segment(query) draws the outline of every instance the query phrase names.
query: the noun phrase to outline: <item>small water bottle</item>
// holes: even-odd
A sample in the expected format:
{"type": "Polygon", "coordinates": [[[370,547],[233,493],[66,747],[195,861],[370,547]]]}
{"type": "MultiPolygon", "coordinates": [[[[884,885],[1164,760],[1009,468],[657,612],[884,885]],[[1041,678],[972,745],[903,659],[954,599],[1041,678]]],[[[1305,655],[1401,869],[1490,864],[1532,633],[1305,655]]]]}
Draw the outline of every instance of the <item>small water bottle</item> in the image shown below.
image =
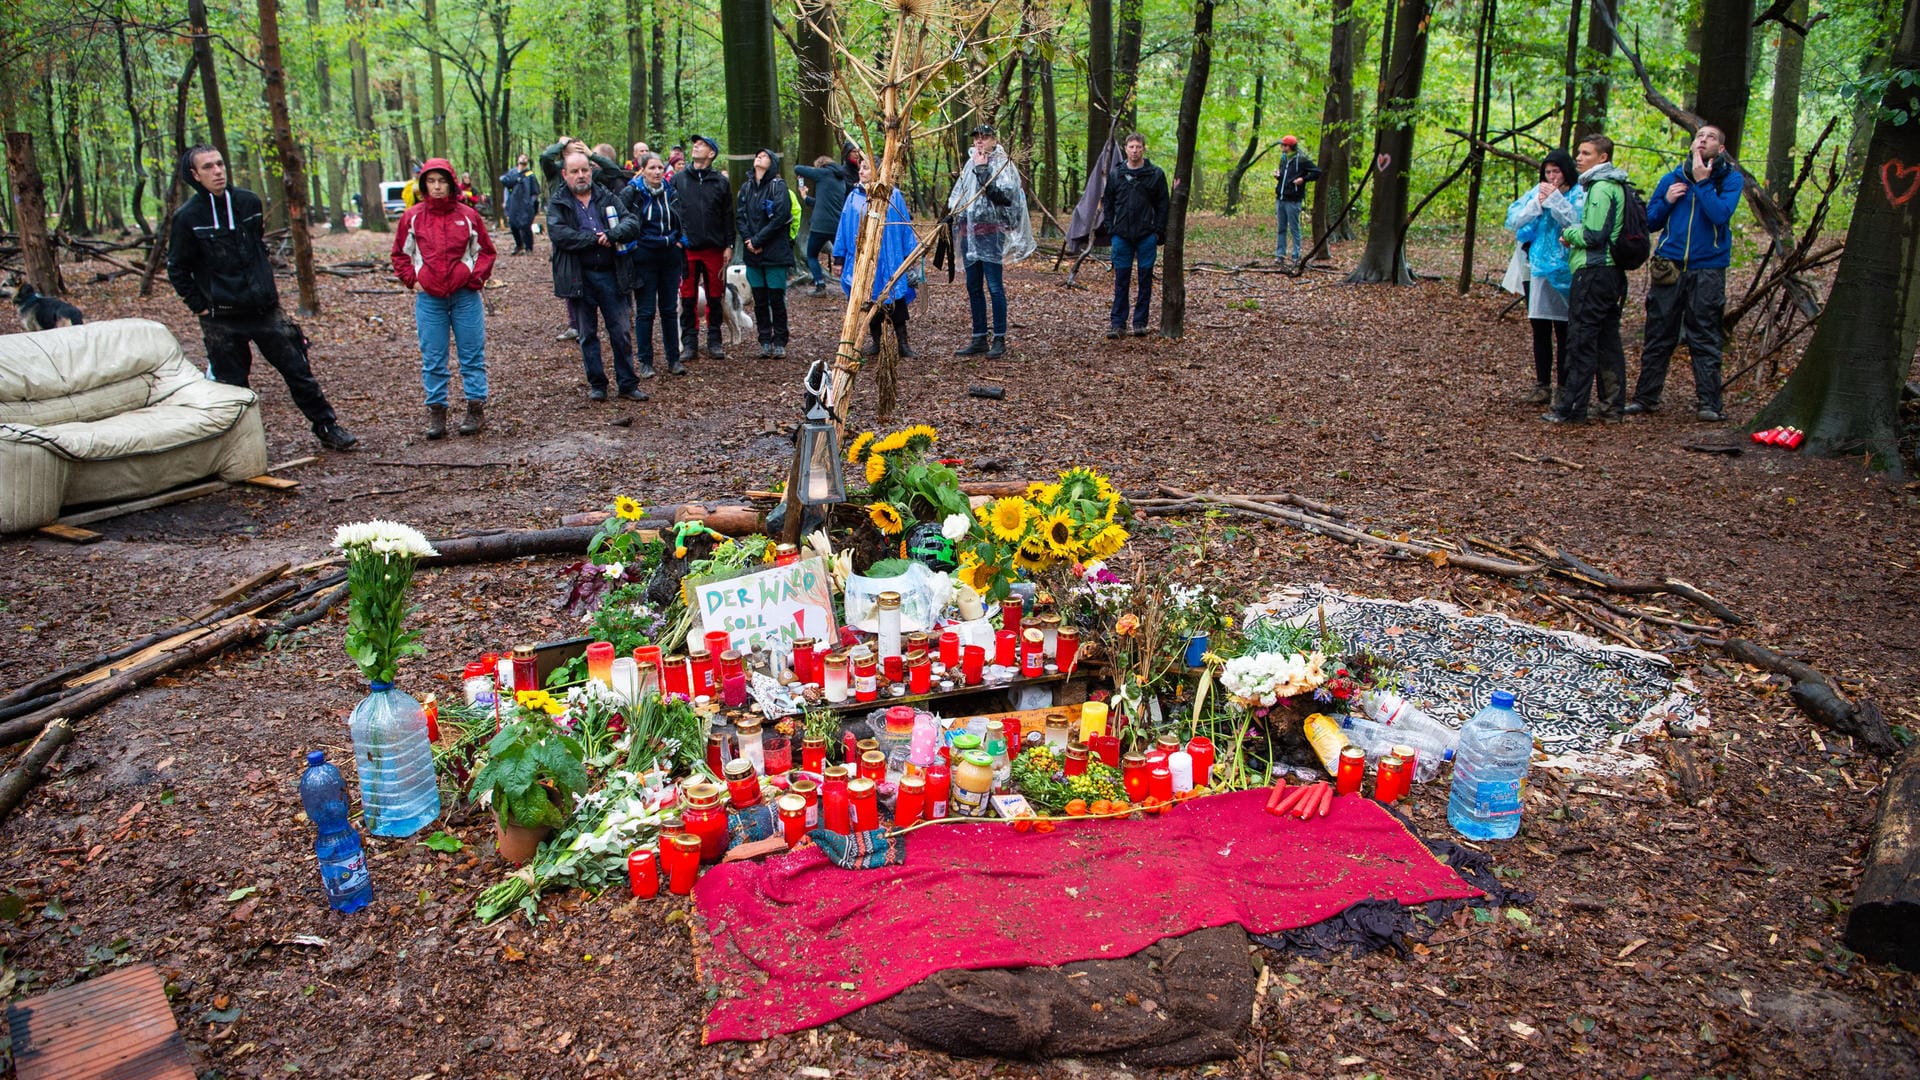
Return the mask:
{"type": "MultiPolygon", "coordinates": [[[[1395,745],[1408,745],[1416,750],[1415,782],[1425,783],[1437,776],[1442,765],[1454,758],[1460,733],[1422,711],[1396,692],[1375,689],[1361,696],[1360,706],[1366,720],[1357,722],[1366,727],[1371,720],[1370,732],[1386,744],[1381,753],[1395,745]]],[[[1376,754],[1373,745],[1356,736],[1353,740],[1367,747],[1370,759],[1376,754]]]]}
{"type": "Polygon", "coordinates": [[[307,755],[308,766],[301,780],[300,793],[306,812],[318,831],[315,849],[328,902],[337,912],[350,913],[366,907],[372,898],[370,875],[358,833],[349,822],[347,797],[342,776],[336,767],[326,762],[324,752],[314,750],[307,755]]]}
{"type": "Polygon", "coordinates": [[[1494,691],[1487,706],[1474,715],[1461,730],[1456,751],[1448,811],[1448,822],[1463,836],[1472,840],[1511,839],[1519,831],[1525,785],[1532,749],[1532,737],[1523,718],[1514,710],[1515,696],[1507,691],[1494,691]]]}

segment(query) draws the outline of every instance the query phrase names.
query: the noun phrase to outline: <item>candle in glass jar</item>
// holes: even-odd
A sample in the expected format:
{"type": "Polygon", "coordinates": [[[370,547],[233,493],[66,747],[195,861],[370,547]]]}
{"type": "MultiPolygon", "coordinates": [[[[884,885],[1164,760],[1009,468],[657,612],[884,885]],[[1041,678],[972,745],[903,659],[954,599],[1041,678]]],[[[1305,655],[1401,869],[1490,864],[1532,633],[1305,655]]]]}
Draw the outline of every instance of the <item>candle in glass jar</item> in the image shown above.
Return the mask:
{"type": "Polygon", "coordinates": [[[795,680],[803,685],[820,683],[820,678],[814,639],[805,637],[794,640],[793,645],[792,665],[795,680]]]}
{"type": "Polygon", "coordinates": [[[648,677],[650,668],[654,686],[658,687],[662,682],[660,671],[662,664],[662,649],[657,645],[642,645],[635,648],[632,653],[633,658],[639,666],[642,674],[643,681],[648,677]]]}
{"type": "Polygon", "coordinates": [[[726,652],[732,649],[731,637],[730,632],[723,630],[706,631],[703,637],[707,652],[716,659],[726,652]]]}
{"type": "Polygon", "coordinates": [[[995,634],[995,664],[1004,667],[1013,667],[1018,666],[1019,635],[1017,631],[1002,629],[995,634]]]}
{"type": "Polygon", "coordinates": [[[691,697],[713,696],[718,686],[714,671],[713,655],[705,649],[694,648],[689,650],[687,658],[689,667],[691,697]]]}
{"type": "Polygon", "coordinates": [[[819,826],[820,822],[819,787],[810,779],[803,777],[792,782],[790,789],[791,794],[802,796],[805,803],[805,827],[810,830],[819,826]]]}
{"type": "Polygon", "coordinates": [[[1160,735],[1155,742],[1155,749],[1168,756],[1182,747],[1178,737],[1171,735],[1160,735]]]}
{"type": "Polygon", "coordinates": [[[1150,794],[1149,766],[1145,757],[1138,753],[1129,753],[1123,756],[1121,765],[1123,784],[1131,803],[1142,803],[1150,794]]]}
{"type": "Polygon", "coordinates": [[[1065,776],[1071,777],[1083,775],[1087,770],[1089,759],[1089,749],[1084,746],[1072,746],[1067,749],[1064,760],[1063,772],[1065,776]]]}
{"type": "Polygon", "coordinates": [[[777,568],[793,564],[799,560],[800,554],[798,546],[791,543],[782,542],[776,545],[774,564],[777,568]]]}
{"type": "Polygon", "coordinates": [[[861,775],[847,782],[846,795],[849,804],[852,831],[863,832],[878,828],[877,786],[873,780],[861,775]]]}
{"type": "Polygon", "coordinates": [[[904,685],[906,681],[904,657],[899,655],[883,656],[882,663],[883,673],[889,685],[904,685]]]}
{"type": "Polygon", "coordinates": [[[1186,749],[1193,761],[1193,778],[1196,786],[1207,786],[1211,784],[1211,772],[1217,755],[1212,741],[1205,736],[1193,736],[1186,745],[1186,749]]]}
{"type": "Polygon", "coordinates": [[[837,834],[844,835],[849,834],[851,825],[849,796],[845,780],[837,784],[830,784],[823,788],[821,799],[822,811],[822,827],[837,834]]]}
{"type": "Polygon", "coordinates": [[[1042,631],[1043,652],[1047,662],[1055,662],[1057,654],[1057,637],[1061,622],[1060,616],[1050,613],[1040,617],[1037,621],[1042,631]]]}
{"type": "Polygon", "coordinates": [[[1176,795],[1192,790],[1194,786],[1194,764],[1191,755],[1184,749],[1168,755],[1167,766],[1171,775],[1172,790],[1176,795]]]}
{"type": "Polygon", "coordinates": [[[1047,714],[1045,721],[1045,741],[1048,746],[1063,752],[1069,745],[1070,723],[1065,713],[1056,712],[1047,714]]]}
{"type": "Polygon", "coordinates": [[[1057,630],[1055,648],[1055,664],[1063,672],[1070,672],[1075,667],[1079,645],[1079,630],[1073,627],[1063,626],[1057,630]]]}
{"type": "Polygon", "coordinates": [[[724,768],[730,757],[729,737],[725,732],[713,731],[707,735],[706,754],[706,761],[710,771],[716,776],[723,775],[724,768]]]}
{"type": "Polygon", "coordinates": [[[1094,737],[1106,735],[1109,707],[1103,702],[1089,701],[1081,705],[1079,731],[1081,740],[1091,745],[1094,737]]]}
{"type": "Polygon", "coordinates": [[[663,692],[668,695],[676,695],[689,701],[692,697],[690,669],[685,655],[674,655],[663,659],[663,673],[664,679],[663,692]]]}
{"type": "Polygon", "coordinates": [[[1022,633],[1021,664],[1022,677],[1035,678],[1044,674],[1044,634],[1039,628],[1029,627],[1022,633]]]}
{"type": "Polygon", "coordinates": [[[1357,794],[1361,789],[1364,779],[1366,763],[1366,751],[1359,746],[1349,745],[1340,750],[1335,781],[1335,795],[1357,794]]]}
{"type": "Polygon", "coordinates": [[[640,679],[638,666],[629,656],[612,659],[610,677],[608,684],[616,697],[629,704],[636,704],[640,697],[640,679]]]}
{"type": "Polygon", "coordinates": [[[1024,601],[1020,596],[1009,596],[1001,601],[1002,632],[1009,633],[1017,638],[1022,628],[1024,601]]]}
{"type": "Polygon", "coordinates": [[[609,687],[612,687],[612,670],[615,654],[614,646],[609,642],[596,641],[588,644],[586,651],[588,679],[599,681],[609,687]]]}
{"type": "Polygon", "coordinates": [[[689,895],[697,878],[700,859],[701,842],[699,838],[685,834],[679,834],[669,838],[668,846],[663,849],[663,857],[670,857],[668,868],[670,892],[676,895],[689,895]]]}
{"type": "Polygon", "coordinates": [[[764,774],[763,734],[761,722],[757,718],[747,717],[740,720],[735,726],[735,735],[739,756],[749,762],[755,771],[764,774]]]}
{"type": "Polygon", "coordinates": [[[801,768],[803,772],[819,774],[825,766],[825,737],[808,735],[803,737],[801,747],[801,768]]]}
{"type": "Polygon", "coordinates": [[[783,775],[791,770],[791,743],[788,736],[775,732],[766,734],[762,740],[761,750],[765,776],[783,775]]]}
{"type": "Polygon", "coordinates": [[[706,783],[693,783],[684,790],[685,806],[682,812],[682,828],[701,840],[701,860],[707,863],[719,863],[729,844],[729,836],[727,814],[723,804],[727,796],[718,785],[706,783]]]}
{"type": "Polygon", "coordinates": [[[1171,800],[1173,793],[1173,779],[1171,769],[1167,765],[1152,766],[1148,772],[1148,797],[1164,801],[1171,800]]]}
{"type": "Polygon", "coordinates": [[[659,881],[654,849],[642,848],[630,853],[627,864],[631,896],[639,898],[652,898],[657,896],[659,881]]]}
{"type": "Polygon", "coordinates": [[[901,593],[886,590],[877,596],[876,618],[878,623],[878,642],[879,656],[883,659],[902,655],[901,624],[901,593]]]}
{"type": "Polygon", "coordinates": [[[722,705],[727,708],[739,708],[745,706],[748,698],[746,677],[742,674],[726,675],[721,690],[722,705]]]}
{"type": "Polygon", "coordinates": [[[912,824],[919,819],[925,806],[927,781],[924,777],[908,776],[901,781],[896,797],[894,812],[894,827],[904,827],[912,824]]]}
{"type": "Polygon", "coordinates": [[[735,809],[746,810],[761,804],[761,790],[759,778],[750,762],[742,758],[728,763],[725,774],[730,802],[735,809]]]}
{"type": "Polygon", "coordinates": [[[788,793],[777,800],[776,807],[782,830],[784,839],[789,848],[798,846],[806,831],[806,799],[798,794],[788,793]]]}
{"type": "Polygon", "coordinates": [[[941,634],[939,641],[939,661],[945,669],[952,669],[957,667],[960,661],[960,639],[958,633],[953,631],[946,631],[941,634]]]}
{"type": "Polygon", "coordinates": [[[847,654],[841,651],[835,651],[827,654],[823,662],[823,684],[824,696],[828,702],[837,704],[846,701],[849,695],[849,660],[847,654]]]}
{"type": "Polygon", "coordinates": [[[872,651],[864,645],[852,652],[849,659],[853,670],[854,699],[859,702],[871,702],[877,698],[878,664],[872,651]]]}
{"type": "Polygon", "coordinates": [[[1090,752],[1110,767],[1118,768],[1121,764],[1120,741],[1116,735],[1097,735],[1088,741],[1090,752]]]}
{"type": "Polygon", "coordinates": [[[731,649],[727,649],[718,654],[718,662],[720,674],[723,679],[728,676],[745,674],[744,659],[738,651],[731,649]]]}
{"type": "Polygon", "coordinates": [[[858,776],[877,783],[884,778],[886,771],[886,756],[881,750],[864,751],[859,759],[858,776]]]}
{"type": "Polygon", "coordinates": [[[908,653],[906,660],[909,692],[916,695],[928,694],[931,690],[931,660],[924,651],[908,653]]]}
{"type": "Polygon", "coordinates": [[[537,671],[537,662],[534,647],[530,645],[518,645],[512,651],[512,688],[517,693],[541,689],[537,671]]]}
{"type": "Polygon", "coordinates": [[[985,661],[985,648],[977,645],[966,645],[962,651],[962,680],[968,685],[979,685],[983,680],[985,661]]]}
{"type": "Polygon", "coordinates": [[[922,814],[925,819],[930,820],[946,818],[949,806],[951,775],[951,767],[946,764],[935,764],[928,767],[926,774],[926,790],[925,803],[922,814]]]}

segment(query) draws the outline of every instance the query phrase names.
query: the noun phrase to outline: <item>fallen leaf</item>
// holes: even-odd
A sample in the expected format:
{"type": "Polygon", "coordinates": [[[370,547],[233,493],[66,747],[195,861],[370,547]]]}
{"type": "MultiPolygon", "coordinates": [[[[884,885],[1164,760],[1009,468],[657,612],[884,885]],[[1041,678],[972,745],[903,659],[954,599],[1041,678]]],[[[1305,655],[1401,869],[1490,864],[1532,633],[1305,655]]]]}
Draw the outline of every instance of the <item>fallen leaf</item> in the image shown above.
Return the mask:
{"type": "Polygon", "coordinates": [[[1524,1038],[1530,1039],[1537,1034],[1537,1029],[1521,1021],[1513,1021],[1509,1023],[1509,1029],[1524,1038]]]}
{"type": "Polygon", "coordinates": [[[504,943],[502,947],[502,958],[508,962],[520,962],[526,959],[526,953],[509,943],[504,943]]]}
{"type": "Polygon", "coordinates": [[[258,890],[258,886],[246,886],[234,890],[228,894],[226,898],[227,902],[234,902],[242,900],[254,894],[258,890]]]}

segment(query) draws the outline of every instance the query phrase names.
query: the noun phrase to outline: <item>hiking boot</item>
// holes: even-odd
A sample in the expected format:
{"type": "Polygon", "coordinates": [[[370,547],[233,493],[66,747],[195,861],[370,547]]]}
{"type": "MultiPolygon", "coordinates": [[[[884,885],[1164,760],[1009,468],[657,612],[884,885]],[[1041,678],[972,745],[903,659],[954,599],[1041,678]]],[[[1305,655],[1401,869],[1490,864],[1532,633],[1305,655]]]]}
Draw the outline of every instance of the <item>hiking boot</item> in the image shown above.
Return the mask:
{"type": "Polygon", "coordinates": [[[827,289],[824,283],[815,283],[810,290],[810,296],[815,298],[827,296],[827,289]]]}
{"type": "Polygon", "coordinates": [[[639,378],[644,379],[651,379],[655,377],[656,372],[653,364],[649,362],[642,362],[639,366],[638,370],[639,378]]]}
{"type": "Polygon", "coordinates": [[[1109,340],[1113,340],[1122,337],[1124,332],[1123,327],[1115,325],[1111,325],[1108,329],[1105,336],[1109,340]]]}
{"type": "Polygon", "coordinates": [[[607,390],[603,387],[591,387],[588,393],[588,397],[590,401],[599,402],[604,402],[608,400],[607,390]]]}
{"type": "Polygon", "coordinates": [[[579,336],[577,328],[569,327],[556,336],[556,341],[571,341],[578,340],[579,336]]]}
{"type": "Polygon", "coordinates": [[[1696,417],[1700,422],[1715,423],[1723,422],[1725,418],[1721,411],[1703,406],[1697,410],[1696,417]]]}
{"type": "Polygon", "coordinates": [[[1526,404],[1551,404],[1553,393],[1550,384],[1541,383],[1536,385],[1527,395],[1524,400],[1526,404]]]}
{"type": "Polygon", "coordinates": [[[876,356],[880,351],[880,343],[878,337],[871,337],[859,347],[859,351],[860,355],[868,357],[876,356]]]}
{"type": "Polygon", "coordinates": [[[617,395],[620,399],[638,402],[647,402],[650,396],[636,386],[619,390],[617,395]]]}
{"type": "Polygon", "coordinates": [[[997,358],[1002,357],[1006,354],[1007,346],[1007,338],[1003,335],[997,335],[992,338],[991,343],[985,355],[989,358],[997,358]]]}
{"type": "Polygon", "coordinates": [[[1145,326],[1135,326],[1132,330],[1132,336],[1137,337],[1143,337],[1149,334],[1149,328],[1145,326]]]}
{"type": "Polygon", "coordinates": [[[359,442],[358,438],[336,423],[330,423],[314,429],[314,434],[326,448],[338,451],[350,450],[359,442]]]}
{"type": "Polygon", "coordinates": [[[1541,422],[1551,424],[1567,424],[1580,422],[1583,418],[1566,416],[1552,409],[1538,417],[1541,422]]]}
{"type": "MultiPolygon", "coordinates": [[[[677,355],[678,361],[683,364],[694,360],[697,354],[697,344],[692,336],[688,336],[685,340],[677,355]]],[[[672,370],[671,364],[669,370],[672,370]]]]}
{"type": "MultiPolygon", "coordinates": [[[[721,340],[721,336],[717,330],[710,329],[707,337],[706,352],[709,358],[716,360],[726,360],[726,353],[721,340]]],[[[691,359],[690,355],[687,359],[691,359]]]]}
{"type": "Polygon", "coordinates": [[[771,357],[777,359],[784,359],[786,356],[786,346],[777,344],[772,346],[771,357]]]}
{"type": "Polygon", "coordinates": [[[762,342],[759,346],[758,356],[761,358],[772,358],[774,346],[769,342],[762,342]]]}
{"type": "Polygon", "coordinates": [[[988,351],[988,335],[980,334],[971,337],[968,343],[955,350],[954,355],[961,356],[982,355],[988,351]]]}
{"type": "Polygon", "coordinates": [[[688,369],[680,358],[676,357],[669,360],[667,371],[671,375],[682,376],[688,374],[688,369]]]}
{"type": "Polygon", "coordinates": [[[918,356],[910,347],[907,332],[904,325],[896,326],[896,340],[898,355],[904,359],[910,359],[918,356]]]}
{"type": "Polygon", "coordinates": [[[448,405],[428,405],[427,409],[429,414],[429,422],[424,436],[429,440],[438,440],[444,438],[447,434],[447,427],[448,405]]]}
{"type": "Polygon", "coordinates": [[[466,414],[458,426],[457,433],[462,436],[470,436],[478,434],[485,428],[485,402],[478,400],[468,400],[466,404],[466,414]]]}
{"type": "Polygon", "coordinates": [[[1624,415],[1656,414],[1659,410],[1659,404],[1644,404],[1637,401],[1627,403],[1623,410],[1624,415]]]}

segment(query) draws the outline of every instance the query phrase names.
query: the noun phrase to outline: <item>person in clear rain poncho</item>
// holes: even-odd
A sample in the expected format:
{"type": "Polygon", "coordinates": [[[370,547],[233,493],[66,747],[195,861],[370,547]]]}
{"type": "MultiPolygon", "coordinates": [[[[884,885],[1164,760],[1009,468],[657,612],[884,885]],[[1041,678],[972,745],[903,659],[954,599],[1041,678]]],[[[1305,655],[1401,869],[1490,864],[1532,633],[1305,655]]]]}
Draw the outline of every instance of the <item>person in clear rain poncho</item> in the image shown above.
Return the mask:
{"type": "Polygon", "coordinates": [[[997,140],[994,127],[981,125],[973,130],[973,151],[960,171],[947,204],[952,214],[956,258],[964,261],[972,324],[971,341],[956,350],[956,355],[1004,356],[1006,349],[1007,319],[1002,267],[1025,258],[1036,249],[1020,175],[997,140]],[[991,298],[991,337],[989,341],[988,306],[991,298]]]}

